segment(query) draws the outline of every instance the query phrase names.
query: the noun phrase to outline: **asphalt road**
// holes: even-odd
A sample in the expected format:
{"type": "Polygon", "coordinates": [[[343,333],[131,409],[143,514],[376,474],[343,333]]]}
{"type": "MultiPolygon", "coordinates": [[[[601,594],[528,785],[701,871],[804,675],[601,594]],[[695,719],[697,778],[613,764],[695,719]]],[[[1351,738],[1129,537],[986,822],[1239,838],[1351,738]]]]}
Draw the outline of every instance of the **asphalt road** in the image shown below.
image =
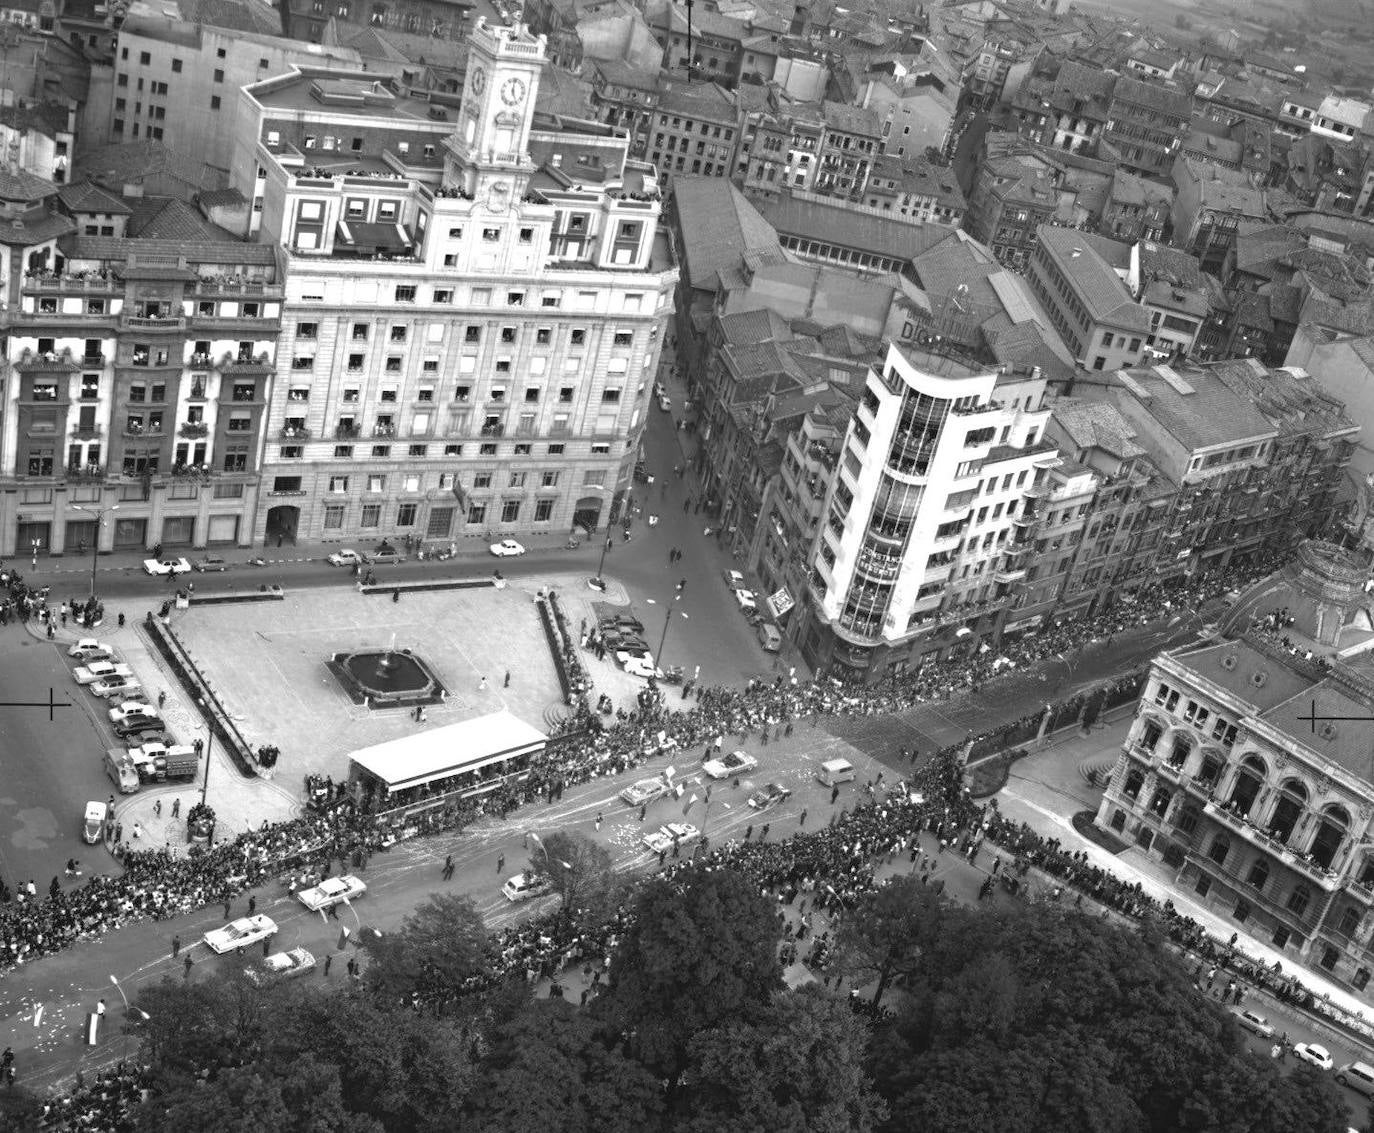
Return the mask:
{"type": "Polygon", "coordinates": [[[107,744],[108,725],[97,721],[105,704],[76,685],[63,649],[32,637],[26,629],[13,622],[0,632],[0,684],[6,704],[0,707],[0,862],[0,873],[11,886],[31,878],[43,893],[53,876],[61,877],[67,860],[74,857],[107,873],[118,868],[102,847],[85,845],[80,834],[86,801],[106,801],[112,787],[101,766],[100,758],[107,744]],[[60,707],[48,710],[49,698],[60,707]]]}

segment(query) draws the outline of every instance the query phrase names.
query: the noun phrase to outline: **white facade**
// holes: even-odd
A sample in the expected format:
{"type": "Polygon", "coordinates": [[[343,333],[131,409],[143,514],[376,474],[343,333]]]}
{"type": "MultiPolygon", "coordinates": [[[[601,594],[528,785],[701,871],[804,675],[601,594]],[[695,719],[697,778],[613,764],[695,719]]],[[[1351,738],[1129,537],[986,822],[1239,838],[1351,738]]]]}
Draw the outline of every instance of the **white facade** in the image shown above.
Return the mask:
{"type": "Polygon", "coordinates": [[[252,161],[235,162],[241,178],[257,167],[262,231],[288,249],[289,282],[264,473],[267,511],[259,514],[259,533],[327,539],[412,536],[440,541],[514,531],[554,531],[606,523],[628,493],[676,277],[664,234],[657,233],[660,201],[651,166],[627,161],[628,138],[598,123],[534,119],[544,43],[518,28],[479,25],[473,30],[466,88],[460,106],[420,115],[361,75],[297,76],[295,82],[327,91],[329,101],[309,113],[309,155],[291,117],[300,93],[275,81],[245,92],[258,102],[259,140],[252,161]],[[352,158],[356,136],[364,153],[382,136],[381,158],[352,158]]]}
{"type": "Polygon", "coordinates": [[[953,618],[974,617],[1008,595],[1008,587],[1021,578],[1017,530],[1030,524],[1039,468],[1057,461],[1055,448],[1041,441],[1050,412],[1043,408],[1044,380],[975,369],[921,350],[907,350],[891,344],[882,373],[871,372],[843,445],[827,501],[823,529],[814,559],[813,606],[818,619],[850,646],[897,647],[953,618]]]}

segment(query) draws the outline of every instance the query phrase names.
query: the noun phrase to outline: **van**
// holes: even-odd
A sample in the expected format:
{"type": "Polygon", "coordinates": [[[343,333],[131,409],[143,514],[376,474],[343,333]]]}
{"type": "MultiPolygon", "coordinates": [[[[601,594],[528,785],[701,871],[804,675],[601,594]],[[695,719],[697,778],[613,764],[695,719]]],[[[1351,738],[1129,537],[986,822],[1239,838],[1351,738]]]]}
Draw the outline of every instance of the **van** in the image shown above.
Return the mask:
{"type": "Polygon", "coordinates": [[[781,650],[782,636],[776,625],[768,622],[762,622],[757,628],[758,639],[763,649],[767,652],[776,654],[781,650]]]}
{"type": "Polygon", "coordinates": [[[1370,1098],[1374,1098],[1374,1067],[1362,1062],[1353,1062],[1342,1066],[1335,1073],[1336,1081],[1370,1098]]]}
{"type": "Polygon", "coordinates": [[[834,759],[824,762],[817,776],[818,781],[823,785],[833,787],[852,781],[856,778],[855,770],[850,763],[842,759],[834,759]]]}
{"type": "Polygon", "coordinates": [[[106,750],[104,763],[106,772],[121,794],[136,793],[141,785],[135,762],[125,748],[110,748],[106,750]]]}
{"type": "Polygon", "coordinates": [[[86,804],[82,832],[83,840],[88,844],[94,845],[102,839],[108,816],[108,807],[106,803],[98,801],[91,801],[86,804]]]}

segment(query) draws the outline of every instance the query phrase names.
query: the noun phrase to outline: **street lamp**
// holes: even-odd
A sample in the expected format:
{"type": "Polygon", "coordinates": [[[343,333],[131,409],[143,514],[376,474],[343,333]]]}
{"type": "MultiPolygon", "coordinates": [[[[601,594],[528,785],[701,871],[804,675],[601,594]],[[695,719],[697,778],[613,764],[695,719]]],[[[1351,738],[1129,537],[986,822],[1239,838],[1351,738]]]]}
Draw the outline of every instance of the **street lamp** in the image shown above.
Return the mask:
{"type": "Polygon", "coordinates": [[[150,1020],[151,1016],[142,1010],[131,1006],[117,976],[110,974],[109,979],[120,995],[122,1001],[127,1013],[133,1013],[138,1015],[145,1022],[150,1020]]]}
{"type": "Polygon", "coordinates": [[[96,577],[101,526],[106,513],[118,510],[117,504],[97,508],[76,504],[69,505],[75,510],[94,515],[96,524],[95,533],[92,543],[92,555],[90,589],[90,596],[94,599],[96,590],[96,577]]]}
{"type": "MultiPolygon", "coordinates": [[[[668,631],[674,611],[674,605],[669,604],[666,613],[664,626],[656,656],[661,666],[663,658],[663,651],[668,631]]],[[[678,583],[673,598],[673,604],[681,600],[683,589],[683,583],[678,583]]],[[[685,611],[681,616],[687,617],[685,611]]]]}
{"type": "Polygon", "coordinates": [[[204,754],[205,762],[203,777],[201,803],[205,806],[208,790],[208,778],[213,740],[213,729],[210,725],[209,716],[206,703],[203,698],[199,698],[198,703],[207,726],[207,736],[204,754]]]}
{"type": "Polygon", "coordinates": [[[612,538],[608,529],[601,553],[596,576],[589,582],[594,588],[603,591],[605,590],[605,583],[602,574],[606,555],[612,544],[612,538]]]}

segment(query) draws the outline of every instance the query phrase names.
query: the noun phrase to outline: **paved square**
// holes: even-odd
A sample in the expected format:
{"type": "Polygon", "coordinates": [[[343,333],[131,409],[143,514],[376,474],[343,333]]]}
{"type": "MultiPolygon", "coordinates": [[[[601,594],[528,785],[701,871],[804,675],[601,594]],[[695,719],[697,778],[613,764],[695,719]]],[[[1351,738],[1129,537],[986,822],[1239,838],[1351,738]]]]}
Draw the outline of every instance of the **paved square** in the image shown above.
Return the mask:
{"type": "Polygon", "coordinates": [[[549,709],[564,711],[560,687],[534,602],[537,581],[522,586],[402,594],[399,603],[382,596],[364,596],[345,586],[288,592],[285,601],[199,606],[177,616],[173,627],[250,744],[276,744],[293,774],[317,773],[346,776],[348,752],[428,728],[454,723],[504,708],[541,730],[547,730],[549,709]],[[426,660],[450,694],[446,703],[427,707],[427,724],[416,724],[410,709],[371,710],[353,704],[324,664],[334,651],[391,647],[393,636],[396,649],[409,648],[426,660]]]}

